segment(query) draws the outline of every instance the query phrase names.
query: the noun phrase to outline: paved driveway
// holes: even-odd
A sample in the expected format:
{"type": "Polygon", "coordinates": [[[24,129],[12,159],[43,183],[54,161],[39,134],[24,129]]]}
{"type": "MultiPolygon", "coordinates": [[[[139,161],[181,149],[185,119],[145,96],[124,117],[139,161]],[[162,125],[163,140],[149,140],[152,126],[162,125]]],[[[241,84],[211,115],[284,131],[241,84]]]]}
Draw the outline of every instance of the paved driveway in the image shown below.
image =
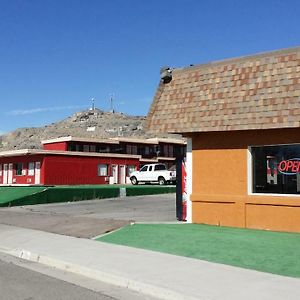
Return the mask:
{"type": "Polygon", "coordinates": [[[175,209],[175,194],[163,194],[161,195],[141,196],[133,197],[106,199],[65,203],[37,205],[7,208],[0,209],[0,223],[50,232],[78,237],[89,238],[109,232],[134,222],[176,222],[175,209]]]}

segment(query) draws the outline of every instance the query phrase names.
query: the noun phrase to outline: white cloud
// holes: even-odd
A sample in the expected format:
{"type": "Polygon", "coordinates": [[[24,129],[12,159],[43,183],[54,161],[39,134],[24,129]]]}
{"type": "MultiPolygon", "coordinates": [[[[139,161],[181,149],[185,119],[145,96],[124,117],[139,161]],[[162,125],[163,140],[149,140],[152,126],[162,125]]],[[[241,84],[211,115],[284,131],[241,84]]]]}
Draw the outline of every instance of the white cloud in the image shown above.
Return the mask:
{"type": "Polygon", "coordinates": [[[66,110],[79,109],[86,108],[86,106],[60,106],[56,107],[44,107],[28,109],[13,110],[6,113],[8,115],[15,116],[33,114],[45,112],[57,111],[62,110],[66,110]]]}

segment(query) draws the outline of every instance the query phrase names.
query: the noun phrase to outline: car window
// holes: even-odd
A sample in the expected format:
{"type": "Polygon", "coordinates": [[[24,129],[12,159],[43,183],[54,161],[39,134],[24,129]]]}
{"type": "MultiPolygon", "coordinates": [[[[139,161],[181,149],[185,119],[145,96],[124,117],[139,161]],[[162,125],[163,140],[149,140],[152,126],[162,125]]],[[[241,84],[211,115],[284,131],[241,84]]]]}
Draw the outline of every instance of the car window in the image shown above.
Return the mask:
{"type": "Polygon", "coordinates": [[[155,165],[155,171],[164,170],[166,170],[166,166],[164,165],[155,165]]]}
{"type": "Polygon", "coordinates": [[[144,172],[147,171],[148,166],[143,166],[140,170],[140,172],[144,172]]]}
{"type": "Polygon", "coordinates": [[[148,171],[152,171],[152,166],[149,166],[149,167],[148,171]]]}

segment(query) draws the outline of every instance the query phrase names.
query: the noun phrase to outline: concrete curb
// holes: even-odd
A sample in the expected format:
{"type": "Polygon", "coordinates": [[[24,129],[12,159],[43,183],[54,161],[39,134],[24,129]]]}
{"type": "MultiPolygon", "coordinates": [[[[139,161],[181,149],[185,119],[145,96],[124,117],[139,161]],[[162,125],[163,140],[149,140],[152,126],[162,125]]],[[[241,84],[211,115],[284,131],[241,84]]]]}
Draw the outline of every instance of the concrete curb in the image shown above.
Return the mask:
{"type": "Polygon", "coordinates": [[[0,224],[0,252],[26,260],[38,263],[67,272],[84,276],[96,280],[160,299],[185,300],[254,300],[280,300],[285,299],[300,300],[300,279],[292,278],[209,262],[178,256],[123,246],[55,234],[12,226],[0,224]]]}
{"type": "Polygon", "coordinates": [[[42,254],[34,253],[24,249],[7,249],[0,245],[0,252],[16,257],[26,260],[34,262],[43,264],[50,267],[56,268],[60,270],[69,272],[84,276],[92,279],[101,281],[110,284],[125,288],[150,296],[165,300],[180,300],[184,299],[189,300],[201,300],[201,298],[185,297],[181,294],[175,292],[169,289],[158,287],[154,285],[145,283],[119,276],[85,267],[57,259],[42,254]]]}

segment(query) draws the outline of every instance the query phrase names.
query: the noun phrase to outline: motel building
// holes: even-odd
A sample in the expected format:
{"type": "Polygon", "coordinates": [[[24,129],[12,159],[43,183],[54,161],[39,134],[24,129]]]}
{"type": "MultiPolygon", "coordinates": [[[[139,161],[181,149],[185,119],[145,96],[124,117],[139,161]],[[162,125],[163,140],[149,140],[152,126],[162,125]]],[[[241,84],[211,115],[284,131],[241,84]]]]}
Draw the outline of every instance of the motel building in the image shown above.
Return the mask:
{"type": "Polygon", "coordinates": [[[129,178],[131,172],[139,169],[142,165],[150,163],[163,163],[170,167],[174,165],[176,158],[181,158],[185,154],[186,148],[186,142],[181,139],[155,138],[148,139],[128,138],[123,137],[107,139],[95,139],[77,138],[69,136],[42,141],[43,149],[26,149],[0,152],[0,186],[11,185],[71,185],[94,184],[126,184],[131,182],[129,178]]]}
{"type": "Polygon", "coordinates": [[[187,203],[187,218],[189,222],[217,225],[280,231],[300,232],[300,47],[278,51],[175,69],[164,68],[161,73],[161,80],[147,118],[148,128],[154,133],[166,132],[183,134],[187,139],[187,157],[186,161],[187,177],[186,193],[187,203]]]}

